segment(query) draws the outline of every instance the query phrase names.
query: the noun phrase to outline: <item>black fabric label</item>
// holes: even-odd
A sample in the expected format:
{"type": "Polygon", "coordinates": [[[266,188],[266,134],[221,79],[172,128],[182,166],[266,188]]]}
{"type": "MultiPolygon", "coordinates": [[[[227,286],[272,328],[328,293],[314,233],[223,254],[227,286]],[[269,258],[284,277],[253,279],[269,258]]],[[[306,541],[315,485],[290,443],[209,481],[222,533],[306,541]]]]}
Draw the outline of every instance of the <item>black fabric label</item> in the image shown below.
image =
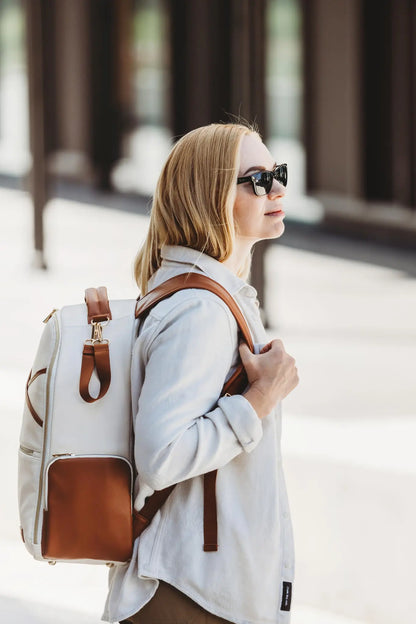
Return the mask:
{"type": "Polygon", "coordinates": [[[291,606],[292,590],[292,583],[290,582],[283,582],[282,600],[280,609],[283,611],[290,611],[291,606]]]}

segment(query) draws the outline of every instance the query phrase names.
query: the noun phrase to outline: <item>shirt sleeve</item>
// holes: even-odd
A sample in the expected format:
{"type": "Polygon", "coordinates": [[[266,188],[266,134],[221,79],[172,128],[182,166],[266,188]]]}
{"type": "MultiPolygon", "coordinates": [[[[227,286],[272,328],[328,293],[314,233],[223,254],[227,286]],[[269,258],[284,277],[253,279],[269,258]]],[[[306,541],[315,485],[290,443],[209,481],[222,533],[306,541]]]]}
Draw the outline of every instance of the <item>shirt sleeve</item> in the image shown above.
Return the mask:
{"type": "Polygon", "coordinates": [[[138,409],[135,420],[135,460],[140,476],[151,488],[158,490],[221,467],[243,452],[250,452],[261,439],[263,431],[261,422],[251,404],[241,395],[219,398],[226,378],[230,370],[237,345],[237,334],[235,321],[224,304],[214,296],[204,293],[179,303],[159,321],[145,348],[146,358],[145,375],[138,402],[138,409]]]}

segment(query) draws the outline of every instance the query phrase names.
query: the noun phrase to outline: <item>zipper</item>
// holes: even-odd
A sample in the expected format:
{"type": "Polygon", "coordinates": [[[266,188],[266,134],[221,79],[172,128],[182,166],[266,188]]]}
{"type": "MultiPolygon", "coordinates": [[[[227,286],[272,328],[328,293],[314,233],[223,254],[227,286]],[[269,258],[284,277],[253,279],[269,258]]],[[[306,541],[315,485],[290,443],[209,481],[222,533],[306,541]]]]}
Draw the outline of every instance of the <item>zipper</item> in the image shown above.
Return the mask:
{"type": "Polygon", "coordinates": [[[42,458],[39,481],[38,498],[35,517],[34,534],[34,544],[40,544],[39,526],[41,511],[43,486],[44,484],[44,476],[46,457],[49,451],[49,416],[51,396],[50,398],[51,388],[50,389],[52,375],[54,372],[54,366],[60,343],[60,334],[59,323],[56,312],[51,315],[53,321],[56,334],[56,339],[54,348],[48,368],[46,387],[45,412],[44,423],[44,437],[42,458]]]}
{"type": "Polygon", "coordinates": [[[40,452],[30,448],[20,445],[20,451],[24,454],[30,456],[36,457],[40,457],[41,453],[40,452]]]}

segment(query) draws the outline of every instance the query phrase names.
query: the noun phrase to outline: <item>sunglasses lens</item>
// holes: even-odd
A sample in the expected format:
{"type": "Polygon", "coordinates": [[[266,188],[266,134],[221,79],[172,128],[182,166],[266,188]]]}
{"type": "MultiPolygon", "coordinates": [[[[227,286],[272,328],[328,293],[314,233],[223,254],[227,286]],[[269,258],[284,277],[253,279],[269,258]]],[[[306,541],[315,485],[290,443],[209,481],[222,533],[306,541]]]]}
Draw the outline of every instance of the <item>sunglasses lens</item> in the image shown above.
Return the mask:
{"type": "Polygon", "coordinates": [[[287,165],[285,164],[276,168],[275,173],[276,180],[285,187],[287,186],[287,165]]]}
{"type": "Polygon", "coordinates": [[[274,171],[262,171],[251,176],[254,191],[257,196],[263,196],[270,193],[274,179],[286,188],[287,184],[287,165],[283,164],[275,168],[274,171]]]}
{"type": "Polygon", "coordinates": [[[257,196],[263,196],[269,193],[271,189],[273,181],[273,176],[271,172],[265,171],[253,176],[254,180],[255,192],[257,196]]]}

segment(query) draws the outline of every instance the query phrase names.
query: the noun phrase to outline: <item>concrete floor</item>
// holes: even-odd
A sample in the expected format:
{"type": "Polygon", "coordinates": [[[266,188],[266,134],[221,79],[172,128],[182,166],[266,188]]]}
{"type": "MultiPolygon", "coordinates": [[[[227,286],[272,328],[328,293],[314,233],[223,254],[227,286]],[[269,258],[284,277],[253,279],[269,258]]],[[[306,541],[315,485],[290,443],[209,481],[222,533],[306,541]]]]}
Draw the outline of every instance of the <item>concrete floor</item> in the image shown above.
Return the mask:
{"type": "MultiPolygon", "coordinates": [[[[414,624],[416,608],[413,563],[416,558],[416,504],[412,495],[416,485],[416,455],[413,450],[416,431],[416,386],[415,382],[416,340],[416,252],[394,250],[304,230],[289,223],[284,238],[269,247],[266,258],[267,299],[266,309],[271,327],[269,335],[282,337],[287,350],[296,357],[301,379],[299,387],[284,401],[284,456],[296,539],[297,569],[292,624],[414,624]]],[[[3,506],[0,515],[0,622],[32,622],[36,624],[99,623],[106,592],[106,568],[97,566],[59,565],[52,567],[32,560],[19,540],[16,494],[16,458],[25,380],[42,330],[42,320],[52,308],[82,301],[85,286],[107,284],[111,298],[136,297],[131,268],[133,258],[146,230],[147,216],[110,208],[105,210],[91,203],[61,199],[51,200],[45,215],[47,272],[31,268],[31,206],[26,194],[0,188],[0,276],[0,336],[2,347],[0,358],[0,419],[2,427],[1,482],[3,506]]]]}

